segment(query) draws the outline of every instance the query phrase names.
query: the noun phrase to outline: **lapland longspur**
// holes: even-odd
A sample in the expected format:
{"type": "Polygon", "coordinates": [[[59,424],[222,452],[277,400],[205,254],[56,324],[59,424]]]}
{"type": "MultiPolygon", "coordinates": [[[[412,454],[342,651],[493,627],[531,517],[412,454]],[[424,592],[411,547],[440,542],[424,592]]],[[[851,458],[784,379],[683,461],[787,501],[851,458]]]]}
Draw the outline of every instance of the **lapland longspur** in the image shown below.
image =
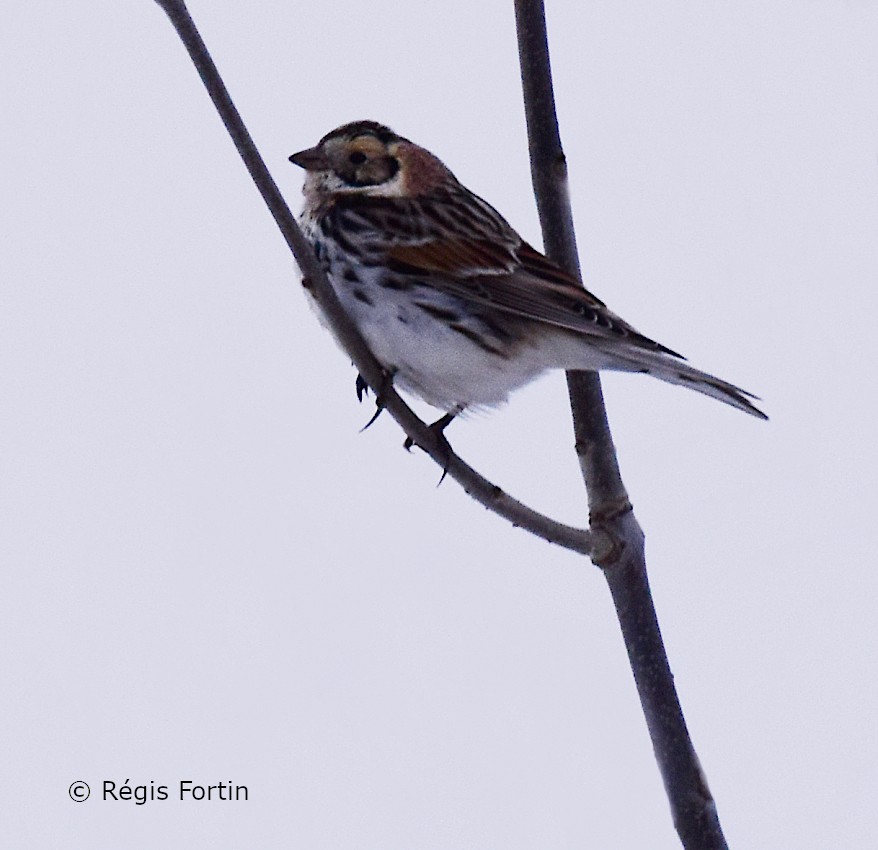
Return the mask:
{"type": "Polygon", "coordinates": [[[442,425],[466,408],[498,405],[513,391],[550,369],[617,370],[646,373],[669,383],[686,386],[761,418],[767,418],[750,400],[755,396],[725,381],[689,366],[678,354],[636,331],[547,257],[527,244],[494,208],[463,186],[436,156],[375,121],[357,121],[332,130],[312,148],[293,154],[289,160],[306,170],[301,224],[339,297],[375,355],[398,387],[413,393],[446,412],[442,425]]]}

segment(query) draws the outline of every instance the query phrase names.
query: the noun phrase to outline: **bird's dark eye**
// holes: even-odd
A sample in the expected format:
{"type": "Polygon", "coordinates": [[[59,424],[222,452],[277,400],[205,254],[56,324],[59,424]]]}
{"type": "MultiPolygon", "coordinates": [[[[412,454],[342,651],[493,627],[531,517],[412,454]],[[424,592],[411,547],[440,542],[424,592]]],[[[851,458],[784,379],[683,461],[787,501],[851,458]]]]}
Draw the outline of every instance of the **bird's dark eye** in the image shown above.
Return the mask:
{"type": "Polygon", "coordinates": [[[359,151],[354,151],[349,155],[348,159],[351,164],[356,165],[362,164],[366,161],[367,157],[363,152],[359,151]]]}

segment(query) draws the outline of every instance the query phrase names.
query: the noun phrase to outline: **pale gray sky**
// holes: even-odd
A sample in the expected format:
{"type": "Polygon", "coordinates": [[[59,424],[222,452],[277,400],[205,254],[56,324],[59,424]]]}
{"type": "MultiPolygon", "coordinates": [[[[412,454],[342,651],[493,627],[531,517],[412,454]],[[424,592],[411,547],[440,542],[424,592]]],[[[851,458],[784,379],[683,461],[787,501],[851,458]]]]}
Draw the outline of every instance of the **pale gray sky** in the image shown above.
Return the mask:
{"type": "MultiPolygon", "coordinates": [[[[0,564],[0,717],[0,845],[19,848],[492,848],[678,848],[606,587],[590,563],[517,532],[470,501],[422,455],[402,452],[403,435],[388,417],[360,435],[372,408],[356,405],[353,370],[307,308],[292,261],[167,21],[154,2],[31,2],[7,7],[0,36],[4,195],[0,268],[0,564]],[[248,785],[248,802],[203,804],[173,800],[180,779],[248,785]],[[100,800],[102,781],[168,784],[172,799],[138,805],[100,800]],[[74,779],[90,783],[93,797],[78,805],[66,793],[74,779]]],[[[768,425],[704,397],[639,376],[608,376],[604,387],[624,473],[646,536],[655,599],[691,730],[732,847],[870,850],[876,831],[876,405],[878,230],[878,6],[863,2],[602,2],[548,4],[558,103],[586,284],[626,319],[704,368],[763,396],[768,425]]],[[[510,2],[192,3],[191,8],[240,109],[289,202],[299,209],[301,173],[285,159],[345,120],[374,117],[431,149],[537,245],[510,2]]],[[[462,455],[515,494],[571,523],[585,518],[562,377],[554,375],[517,394],[504,410],[454,424],[448,434],[462,455]]]]}

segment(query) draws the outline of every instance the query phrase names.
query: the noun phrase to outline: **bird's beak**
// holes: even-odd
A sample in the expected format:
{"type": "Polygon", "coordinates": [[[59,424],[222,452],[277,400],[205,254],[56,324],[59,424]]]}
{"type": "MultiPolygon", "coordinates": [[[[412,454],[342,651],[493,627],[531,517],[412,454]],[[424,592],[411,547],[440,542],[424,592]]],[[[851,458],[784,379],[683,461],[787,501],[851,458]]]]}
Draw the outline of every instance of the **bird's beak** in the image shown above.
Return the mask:
{"type": "Polygon", "coordinates": [[[289,160],[296,165],[308,171],[315,171],[328,170],[330,166],[328,160],[321,148],[315,147],[298,152],[290,156],[289,160]]]}

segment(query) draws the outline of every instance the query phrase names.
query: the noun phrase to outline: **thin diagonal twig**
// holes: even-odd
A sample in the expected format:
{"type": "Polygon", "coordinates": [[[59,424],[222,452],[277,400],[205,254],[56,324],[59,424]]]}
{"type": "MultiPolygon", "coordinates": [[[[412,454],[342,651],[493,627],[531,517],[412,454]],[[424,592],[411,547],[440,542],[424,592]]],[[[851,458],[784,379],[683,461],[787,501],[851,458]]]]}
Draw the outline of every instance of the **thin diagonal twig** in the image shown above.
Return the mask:
{"type": "Polygon", "coordinates": [[[156,0],[159,6],[166,12],[187,50],[223,122],[290,249],[313,295],[319,303],[336,336],[369,386],[381,395],[383,406],[399,424],[414,444],[420,447],[475,500],[514,525],[554,544],[581,554],[591,554],[593,533],[555,521],[524,505],[479,474],[448,448],[447,443],[418,418],[388,383],[384,372],[342,306],[258,152],[231,99],[184,3],[180,0],[156,0]]]}
{"type": "MultiPolygon", "coordinates": [[[[603,530],[611,546],[592,558],[602,568],[610,588],[642,706],[680,840],[687,850],[728,850],[715,805],[689,735],[674,684],[652,600],[646,570],[643,533],[634,516],[622,479],[603,401],[600,382],[596,373],[568,372],[568,382],[577,452],[588,493],[592,531],[603,530]]],[[[543,0],[514,0],[532,174],[546,253],[574,275],[580,272],[567,185],[567,173],[555,108],[543,0]]]]}

